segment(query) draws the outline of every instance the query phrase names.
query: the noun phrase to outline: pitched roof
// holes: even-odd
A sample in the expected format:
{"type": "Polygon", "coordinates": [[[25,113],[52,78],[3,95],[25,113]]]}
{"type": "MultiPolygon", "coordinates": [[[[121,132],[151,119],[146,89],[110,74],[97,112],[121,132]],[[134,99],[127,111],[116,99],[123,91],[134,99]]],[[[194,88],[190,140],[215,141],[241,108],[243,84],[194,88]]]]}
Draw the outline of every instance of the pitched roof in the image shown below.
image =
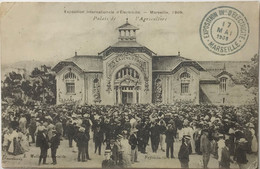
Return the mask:
{"type": "Polygon", "coordinates": [[[217,79],[210,74],[211,73],[205,71],[205,69],[197,62],[177,55],[174,55],[170,56],[155,56],[151,59],[153,59],[153,72],[173,72],[179,70],[181,67],[186,66],[193,66],[200,71],[200,81],[206,83],[212,83],[212,82],[216,83],[217,81],[217,79]]]}
{"type": "Polygon", "coordinates": [[[250,64],[250,61],[199,61],[199,65],[200,64],[204,67],[206,71],[210,73],[212,76],[217,77],[222,74],[228,74],[230,77],[232,74],[232,80],[233,78],[234,82],[239,83],[239,79],[238,74],[241,70],[242,66],[246,64],[250,64]]]}
{"type": "Polygon", "coordinates": [[[56,73],[60,71],[63,67],[68,66],[72,66],[77,68],[81,70],[82,70],[80,67],[73,62],[71,61],[61,61],[55,65],[52,69],[52,71],[56,72],[56,73]]]}
{"type": "Polygon", "coordinates": [[[132,53],[134,52],[145,53],[150,56],[153,56],[157,54],[155,53],[148,48],[139,44],[136,41],[135,43],[133,42],[127,41],[129,42],[123,43],[118,42],[115,44],[116,45],[110,46],[101,52],[97,54],[100,56],[106,57],[107,56],[113,52],[120,52],[118,53],[123,52],[128,52],[132,53]]]}
{"type": "Polygon", "coordinates": [[[98,56],[82,55],[78,55],[73,57],[72,57],[65,60],[66,61],[70,61],[74,63],[82,69],[83,71],[88,72],[99,72],[103,71],[103,68],[102,57],[98,56]]]}
{"type": "Polygon", "coordinates": [[[188,60],[190,60],[176,55],[172,55],[170,56],[154,56],[152,59],[152,67],[153,71],[170,71],[182,62],[183,61],[188,60]]]}
{"type": "Polygon", "coordinates": [[[140,29],[132,25],[127,22],[126,23],[118,27],[117,29],[124,30],[137,30],[140,29]]]}
{"type": "Polygon", "coordinates": [[[213,82],[211,81],[217,82],[217,79],[208,72],[206,71],[200,71],[200,79],[199,77],[200,81],[200,82],[209,83],[213,82]]]}

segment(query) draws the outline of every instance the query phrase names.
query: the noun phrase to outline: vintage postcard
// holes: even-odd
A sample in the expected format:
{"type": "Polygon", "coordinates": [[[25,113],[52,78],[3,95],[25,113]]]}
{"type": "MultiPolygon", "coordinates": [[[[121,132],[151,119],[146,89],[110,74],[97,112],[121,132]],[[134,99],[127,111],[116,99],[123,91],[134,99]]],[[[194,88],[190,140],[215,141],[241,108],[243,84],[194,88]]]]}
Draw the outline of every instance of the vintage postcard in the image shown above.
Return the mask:
{"type": "Polygon", "coordinates": [[[1,65],[1,94],[2,168],[12,168],[230,168],[251,169],[258,168],[258,127],[259,99],[258,94],[259,68],[259,1],[241,2],[97,2],[54,3],[46,2],[0,3],[1,65]]]}

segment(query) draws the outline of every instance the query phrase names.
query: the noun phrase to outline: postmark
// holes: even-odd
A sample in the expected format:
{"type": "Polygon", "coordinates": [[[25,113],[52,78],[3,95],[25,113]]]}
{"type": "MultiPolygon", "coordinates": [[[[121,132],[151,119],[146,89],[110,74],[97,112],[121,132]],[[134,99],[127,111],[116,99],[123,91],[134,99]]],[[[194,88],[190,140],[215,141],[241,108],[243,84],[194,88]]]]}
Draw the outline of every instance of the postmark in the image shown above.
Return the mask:
{"type": "Polygon", "coordinates": [[[240,11],[235,8],[227,6],[220,6],[209,11],[204,17],[201,22],[199,31],[201,40],[204,46],[210,51],[218,55],[228,55],[233,54],[241,50],[245,45],[249,36],[249,25],[245,16],[240,11]]]}

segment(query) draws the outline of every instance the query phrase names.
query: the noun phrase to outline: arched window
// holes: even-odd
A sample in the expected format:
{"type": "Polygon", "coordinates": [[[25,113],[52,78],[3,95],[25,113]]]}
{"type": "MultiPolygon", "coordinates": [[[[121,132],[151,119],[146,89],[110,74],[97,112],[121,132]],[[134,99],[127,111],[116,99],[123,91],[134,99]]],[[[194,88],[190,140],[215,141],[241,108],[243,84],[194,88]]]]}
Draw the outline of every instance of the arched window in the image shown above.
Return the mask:
{"type": "Polygon", "coordinates": [[[220,84],[219,88],[220,86],[220,91],[221,93],[225,93],[227,89],[227,85],[226,82],[227,84],[227,79],[229,78],[226,77],[221,77],[220,80],[220,84]]]}
{"type": "Polygon", "coordinates": [[[185,72],[180,75],[181,83],[181,94],[185,94],[189,93],[190,78],[190,74],[186,72],[185,72]]]}
{"type": "Polygon", "coordinates": [[[66,93],[69,94],[74,94],[75,92],[75,83],[76,75],[74,73],[70,72],[66,74],[65,73],[64,80],[65,78],[66,88],[66,93]]]}
{"type": "Polygon", "coordinates": [[[186,79],[190,78],[190,74],[186,72],[185,72],[181,74],[180,77],[182,79],[186,79]]]}
{"type": "Polygon", "coordinates": [[[65,75],[65,79],[76,79],[76,75],[74,73],[70,72],[65,75]]]}
{"type": "Polygon", "coordinates": [[[135,78],[139,79],[139,75],[137,71],[135,69],[127,67],[123,68],[117,72],[116,77],[116,79],[118,79],[122,78],[127,75],[132,76],[134,78],[135,78]]]}

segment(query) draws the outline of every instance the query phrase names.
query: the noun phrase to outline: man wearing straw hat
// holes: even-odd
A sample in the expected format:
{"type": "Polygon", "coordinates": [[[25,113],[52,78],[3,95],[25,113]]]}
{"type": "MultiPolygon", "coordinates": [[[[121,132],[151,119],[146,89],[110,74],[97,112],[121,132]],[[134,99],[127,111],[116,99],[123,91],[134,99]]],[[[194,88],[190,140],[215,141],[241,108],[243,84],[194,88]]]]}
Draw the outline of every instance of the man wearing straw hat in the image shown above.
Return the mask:
{"type": "Polygon", "coordinates": [[[86,143],[88,140],[88,138],[85,133],[85,128],[81,127],[79,129],[79,133],[77,135],[76,139],[78,150],[78,161],[80,161],[85,162],[86,160],[85,152],[86,148],[86,143]]]}
{"type": "Polygon", "coordinates": [[[43,132],[41,134],[40,132],[39,139],[39,146],[41,151],[40,153],[39,162],[38,164],[40,165],[43,158],[43,164],[46,164],[47,153],[49,146],[48,142],[49,142],[48,136],[47,134],[47,130],[44,126],[43,128],[43,132]]]}
{"type": "Polygon", "coordinates": [[[105,160],[102,161],[102,168],[114,168],[116,166],[115,163],[111,158],[111,150],[107,150],[109,149],[105,150],[105,160]]]}
{"type": "Polygon", "coordinates": [[[58,147],[60,144],[60,136],[56,130],[52,130],[52,132],[53,134],[51,139],[50,140],[51,146],[50,144],[51,151],[51,155],[53,162],[52,164],[55,165],[57,164],[56,158],[56,154],[58,147]]]}
{"type": "Polygon", "coordinates": [[[230,140],[225,140],[225,144],[224,147],[221,148],[221,156],[219,156],[219,168],[228,169],[230,168],[230,162],[234,163],[233,162],[233,160],[231,160],[230,155],[230,151],[228,147],[230,146],[230,140]]]}
{"type": "Polygon", "coordinates": [[[235,152],[234,159],[238,164],[240,169],[245,169],[247,168],[246,165],[248,161],[246,156],[247,146],[247,140],[244,138],[240,138],[238,141],[238,146],[236,148],[235,152]]]}
{"type": "Polygon", "coordinates": [[[168,124],[167,129],[165,133],[166,137],[165,141],[166,143],[166,157],[169,158],[169,150],[170,152],[171,158],[174,158],[173,151],[174,153],[174,140],[175,132],[173,128],[172,124],[168,124]]]}
{"type": "Polygon", "coordinates": [[[190,141],[190,136],[188,135],[184,135],[182,139],[182,144],[179,151],[178,156],[179,160],[181,164],[181,168],[189,168],[189,157],[190,151],[189,147],[190,141]]]}
{"type": "Polygon", "coordinates": [[[134,128],[133,130],[132,128],[132,133],[129,139],[129,143],[131,147],[131,159],[132,165],[134,162],[138,162],[137,159],[137,155],[138,151],[137,153],[138,147],[138,140],[137,135],[138,129],[134,128]]]}

